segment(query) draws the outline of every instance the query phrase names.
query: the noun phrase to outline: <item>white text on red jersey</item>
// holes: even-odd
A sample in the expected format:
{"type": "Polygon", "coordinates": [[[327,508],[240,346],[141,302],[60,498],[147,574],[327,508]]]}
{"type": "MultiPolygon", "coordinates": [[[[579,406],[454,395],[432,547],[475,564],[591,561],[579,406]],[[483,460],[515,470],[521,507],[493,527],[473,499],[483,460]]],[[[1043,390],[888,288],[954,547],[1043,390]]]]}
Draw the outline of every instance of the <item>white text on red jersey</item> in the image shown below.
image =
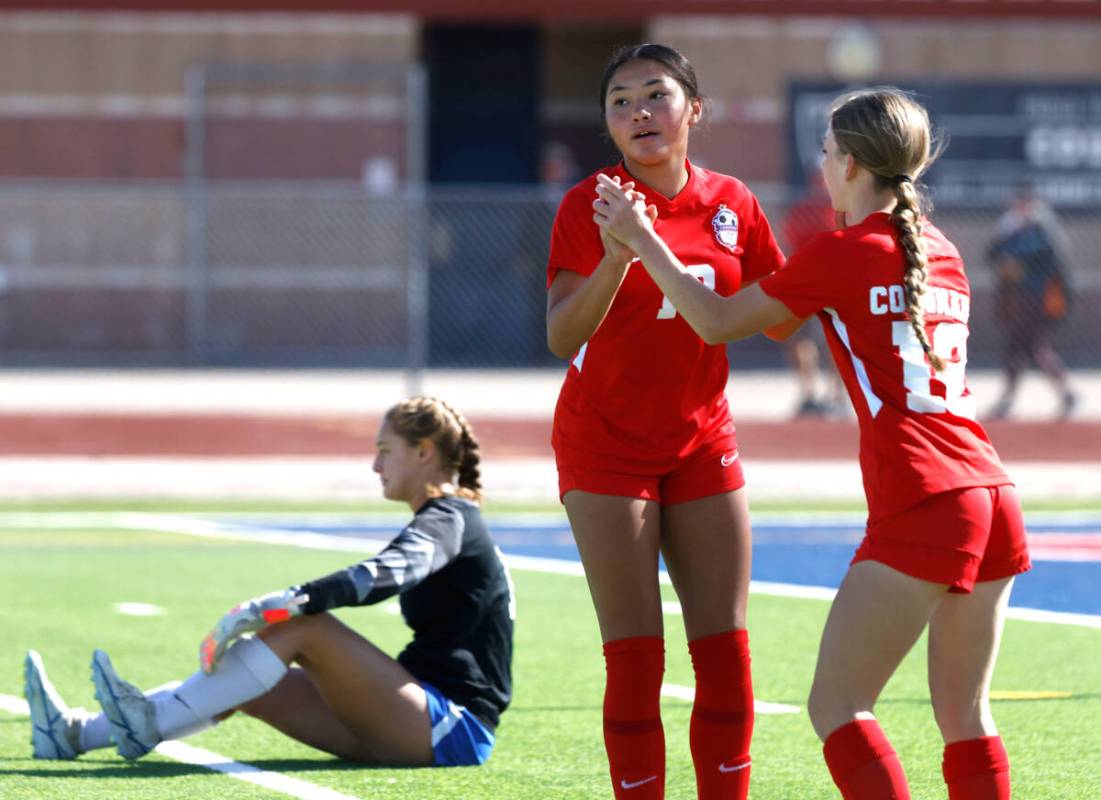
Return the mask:
{"type": "MultiPolygon", "coordinates": [[[[926,315],[948,317],[965,323],[969,320],[970,304],[970,296],[954,290],[940,287],[928,286],[921,302],[926,315]]],[[[900,314],[905,313],[907,304],[905,291],[903,285],[874,286],[869,289],[870,312],[874,315],[884,315],[889,313],[900,314]]]]}

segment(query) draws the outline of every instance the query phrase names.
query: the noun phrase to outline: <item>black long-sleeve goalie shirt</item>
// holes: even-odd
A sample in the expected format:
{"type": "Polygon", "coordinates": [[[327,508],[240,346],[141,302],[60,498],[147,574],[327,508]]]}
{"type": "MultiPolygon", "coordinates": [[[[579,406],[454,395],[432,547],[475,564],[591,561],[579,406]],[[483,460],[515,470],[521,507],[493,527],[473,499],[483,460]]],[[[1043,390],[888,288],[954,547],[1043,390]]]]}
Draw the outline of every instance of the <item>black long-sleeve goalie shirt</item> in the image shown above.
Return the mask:
{"type": "Polygon", "coordinates": [[[304,613],[318,613],[340,607],[374,604],[399,593],[402,614],[415,637],[396,659],[416,678],[434,685],[452,701],[465,706],[493,729],[511,699],[511,659],[515,607],[511,581],[476,504],[459,497],[432,498],[417,511],[412,521],[376,556],[299,587],[310,596],[304,613]]]}

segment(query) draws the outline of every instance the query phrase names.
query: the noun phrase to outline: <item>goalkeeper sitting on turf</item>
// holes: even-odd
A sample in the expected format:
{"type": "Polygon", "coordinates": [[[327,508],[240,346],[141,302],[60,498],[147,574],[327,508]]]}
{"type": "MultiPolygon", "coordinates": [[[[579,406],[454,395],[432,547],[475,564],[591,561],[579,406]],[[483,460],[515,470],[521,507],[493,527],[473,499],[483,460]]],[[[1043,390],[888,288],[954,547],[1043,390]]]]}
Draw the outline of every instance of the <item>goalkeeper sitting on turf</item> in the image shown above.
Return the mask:
{"type": "Polygon", "coordinates": [[[494,729],[510,698],[514,606],[509,578],[479,511],[478,445],[465,418],[439,400],[416,396],[388,410],[380,431],[375,466],[387,498],[408,503],[416,516],[378,555],[325,577],[244,602],[227,613],[203,641],[200,650],[201,669],[182,683],[143,693],[117,676],[106,653],[97,649],[92,660],[93,681],[103,714],[67,708],[49,681],[37,652],[26,655],[25,691],[31,714],[35,758],[64,759],[114,743],[122,757],[138,759],[162,741],[202,731],[239,708],[298,740],[343,758],[383,765],[470,765],[484,763],[495,742],[494,729]],[[376,603],[399,592],[403,617],[414,630],[414,639],[395,661],[327,612],[331,608],[376,603]],[[457,473],[459,490],[451,487],[457,473]]]}

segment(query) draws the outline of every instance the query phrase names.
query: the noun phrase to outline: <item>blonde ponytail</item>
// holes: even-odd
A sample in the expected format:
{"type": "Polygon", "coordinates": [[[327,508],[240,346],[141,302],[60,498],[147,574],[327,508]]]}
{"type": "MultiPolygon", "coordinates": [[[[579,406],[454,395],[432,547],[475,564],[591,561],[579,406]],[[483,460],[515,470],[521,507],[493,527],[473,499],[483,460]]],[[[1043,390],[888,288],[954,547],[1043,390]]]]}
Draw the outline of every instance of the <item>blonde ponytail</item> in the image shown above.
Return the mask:
{"type": "Polygon", "coordinates": [[[895,180],[895,191],[897,202],[891,216],[899,232],[899,240],[904,252],[906,263],[903,281],[907,303],[907,311],[911,327],[930,363],[938,373],[946,368],[943,359],[933,351],[924,322],[924,311],[922,300],[927,290],[928,264],[923,233],[920,195],[909,176],[901,175],[895,180]]]}
{"type": "MultiPolygon", "coordinates": [[[[459,487],[455,494],[480,503],[482,496],[479,465],[480,461],[479,444],[470,425],[462,414],[439,398],[425,396],[415,396],[407,399],[390,408],[385,415],[385,420],[398,435],[412,446],[427,438],[433,442],[441,459],[441,465],[457,475],[459,487]]],[[[439,494],[439,489],[429,493],[439,494]]]]}
{"type": "Polygon", "coordinates": [[[934,370],[941,371],[945,368],[945,361],[934,352],[924,322],[923,298],[927,290],[928,262],[923,233],[923,219],[928,210],[928,203],[915,182],[936,158],[943,147],[943,141],[935,142],[927,112],[922,106],[899,89],[881,87],[854,92],[839,99],[831,109],[830,126],[840,151],[852,155],[856,163],[868,170],[875,178],[877,189],[892,188],[896,201],[890,216],[896,227],[906,263],[902,279],[905,292],[909,322],[916,337],[934,370]]]}

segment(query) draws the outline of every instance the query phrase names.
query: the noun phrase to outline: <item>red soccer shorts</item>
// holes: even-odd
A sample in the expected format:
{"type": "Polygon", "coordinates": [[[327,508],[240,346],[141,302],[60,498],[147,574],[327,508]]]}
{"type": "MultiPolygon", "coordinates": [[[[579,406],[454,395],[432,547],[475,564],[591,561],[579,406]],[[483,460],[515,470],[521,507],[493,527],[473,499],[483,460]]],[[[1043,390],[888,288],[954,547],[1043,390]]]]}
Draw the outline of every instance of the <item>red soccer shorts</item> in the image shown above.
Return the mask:
{"type": "Polygon", "coordinates": [[[946,491],[934,495],[917,505],[884,518],[869,526],[852,562],[875,560],[913,577],[948,586],[951,592],[970,593],[977,582],[992,581],[1021,573],[1031,568],[1021,507],[1014,487],[1008,484],[995,487],[981,487],[946,491]]]}
{"type": "Polygon", "coordinates": [[[639,464],[638,472],[626,470],[621,461],[614,465],[603,465],[590,457],[583,462],[558,454],[557,461],[560,500],[568,492],[575,489],[596,494],[638,498],[655,501],[664,505],[687,502],[740,489],[746,484],[738,452],[736,437],[732,432],[708,441],[687,456],[671,471],[656,473],[639,464]]]}

